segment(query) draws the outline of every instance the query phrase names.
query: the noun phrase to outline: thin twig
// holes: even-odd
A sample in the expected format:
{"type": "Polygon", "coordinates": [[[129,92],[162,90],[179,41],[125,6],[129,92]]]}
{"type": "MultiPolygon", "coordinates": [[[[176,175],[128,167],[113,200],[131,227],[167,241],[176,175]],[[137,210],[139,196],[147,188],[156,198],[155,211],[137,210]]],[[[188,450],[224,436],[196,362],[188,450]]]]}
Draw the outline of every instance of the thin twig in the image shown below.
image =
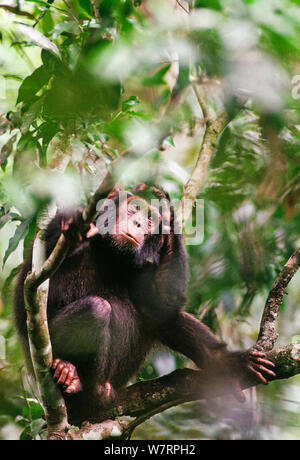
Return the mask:
{"type": "MultiPolygon", "coordinates": [[[[20,368],[19,371],[19,375],[22,389],[24,400],[25,400],[28,411],[28,418],[31,423],[32,421],[32,414],[30,405],[27,397],[25,388],[23,378],[23,369],[20,368]]],[[[30,434],[32,437],[32,432],[30,434]]]]}
{"type": "Polygon", "coordinates": [[[204,119],[207,120],[206,123],[212,122],[208,107],[205,100],[202,95],[200,90],[199,85],[196,81],[192,81],[192,87],[202,111],[204,119]]]}
{"type": "Polygon", "coordinates": [[[176,0],[176,2],[188,15],[190,13],[188,9],[186,9],[184,5],[178,0],[176,0]]]}
{"type": "Polygon", "coordinates": [[[147,420],[159,413],[161,413],[170,408],[183,403],[184,402],[186,402],[182,399],[175,399],[173,400],[160,405],[154,409],[145,412],[140,416],[130,423],[129,423],[124,432],[122,438],[123,439],[129,440],[131,437],[133,433],[136,428],[147,420]]]}
{"type": "Polygon", "coordinates": [[[82,25],[80,21],[74,12],[73,7],[71,3],[69,3],[69,0],[63,0],[63,2],[66,6],[69,11],[72,18],[78,25],[79,29],[80,28],[82,32],[83,30],[83,29],[82,25]]]}
{"type": "MultiPolygon", "coordinates": [[[[226,125],[227,121],[227,114],[223,111],[218,113],[215,119],[212,118],[205,99],[202,94],[199,88],[199,82],[195,79],[191,79],[191,85],[203,114],[202,124],[206,124],[206,128],[199,151],[198,157],[193,171],[190,178],[184,187],[182,198],[183,208],[185,200],[190,200],[195,201],[199,192],[204,185],[207,177],[207,173],[209,165],[215,151],[218,137],[226,125]]],[[[189,217],[185,214],[184,218],[186,219],[189,217]]]]}
{"type": "Polygon", "coordinates": [[[208,123],[196,164],[190,178],[186,184],[183,191],[182,200],[183,204],[185,199],[195,200],[199,192],[204,185],[207,175],[208,168],[211,160],[215,152],[218,136],[220,135],[227,123],[227,115],[223,112],[216,119],[208,123]]]}
{"type": "Polygon", "coordinates": [[[96,20],[96,22],[100,22],[101,18],[100,17],[98,5],[96,0],[90,0],[90,4],[91,4],[94,16],[96,20]]]}

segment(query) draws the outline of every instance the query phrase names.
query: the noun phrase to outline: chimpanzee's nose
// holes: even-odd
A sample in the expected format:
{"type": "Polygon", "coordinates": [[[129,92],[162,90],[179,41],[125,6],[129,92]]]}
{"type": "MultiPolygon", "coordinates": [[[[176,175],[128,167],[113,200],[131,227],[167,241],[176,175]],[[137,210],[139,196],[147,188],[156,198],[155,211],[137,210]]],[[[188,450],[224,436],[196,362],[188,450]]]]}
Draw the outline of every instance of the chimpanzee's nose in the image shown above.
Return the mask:
{"type": "Polygon", "coordinates": [[[142,227],[141,226],[141,224],[136,218],[133,222],[134,225],[138,228],[142,227]]]}

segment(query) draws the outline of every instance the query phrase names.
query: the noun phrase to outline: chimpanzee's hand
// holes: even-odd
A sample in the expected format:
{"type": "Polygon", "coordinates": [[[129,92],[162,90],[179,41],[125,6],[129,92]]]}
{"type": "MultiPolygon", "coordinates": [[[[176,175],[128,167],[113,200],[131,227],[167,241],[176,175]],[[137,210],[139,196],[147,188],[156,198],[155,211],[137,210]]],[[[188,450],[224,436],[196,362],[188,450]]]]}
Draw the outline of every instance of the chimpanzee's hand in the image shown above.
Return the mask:
{"type": "Polygon", "coordinates": [[[267,384],[269,379],[276,376],[275,372],[273,370],[275,366],[274,363],[266,359],[265,353],[250,349],[246,351],[239,351],[230,353],[229,362],[230,371],[232,372],[233,393],[237,400],[241,402],[245,402],[245,396],[241,388],[240,383],[241,380],[247,380],[259,383],[267,384]]]}
{"type": "Polygon", "coordinates": [[[55,383],[62,386],[63,393],[72,394],[78,393],[82,388],[82,387],[76,368],[73,364],[70,363],[57,358],[53,361],[51,369],[53,373],[53,379],[55,383]]]}
{"type": "Polygon", "coordinates": [[[74,247],[82,241],[82,236],[79,229],[80,209],[78,209],[73,213],[69,215],[63,215],[61,219],[61,230],[65,237],[71,244],[74,247]]]}

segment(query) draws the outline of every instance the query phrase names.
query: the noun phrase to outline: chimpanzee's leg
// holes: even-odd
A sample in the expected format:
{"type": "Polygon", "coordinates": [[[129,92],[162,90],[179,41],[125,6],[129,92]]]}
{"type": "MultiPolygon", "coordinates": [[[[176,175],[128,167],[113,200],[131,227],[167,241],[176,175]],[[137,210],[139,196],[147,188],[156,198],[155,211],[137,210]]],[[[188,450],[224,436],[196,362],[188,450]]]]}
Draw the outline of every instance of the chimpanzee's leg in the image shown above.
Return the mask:
{"type": "Polygon", "coordinates": [[[179,312],[164,325],[159,329],[160,339],[161,342],[174,350],[183,354],[193,360],[200,368],[205,369],[215,375],[226,376],[232,381],[234,394],[238,399],[243,400],[243,395],[238,382],[243,378],[248,378],[266,384],[267,380],[275,376],[273,363],[265,358],[264,353],[250,350],[229,352],[223,343],[219,342],[207,327],[190,314],[183,312],[179,312]]]}
{"type": "Polygon", "coordinates": [[[89,296],[78,300],[61,309],[57,315],[51,320],[49,326],[54,358],[53,366],[54,372],[54,379],[59,383],[63,384],[67,393],[74,393],[87,384],[89,388],[101,382],[105,384],[105,377],[104,373],[107,360],[110,343],[110,323],[111,307],[109,303],[102,298],[95,296],[89,296]]]}

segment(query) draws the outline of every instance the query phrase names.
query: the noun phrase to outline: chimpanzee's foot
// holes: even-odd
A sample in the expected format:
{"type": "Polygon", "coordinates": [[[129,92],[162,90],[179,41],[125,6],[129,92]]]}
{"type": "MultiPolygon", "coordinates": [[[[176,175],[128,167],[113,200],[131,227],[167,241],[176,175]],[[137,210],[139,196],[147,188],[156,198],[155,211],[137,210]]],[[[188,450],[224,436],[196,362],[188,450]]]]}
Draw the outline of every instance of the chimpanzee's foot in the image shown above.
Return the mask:
{"type": "Polygon", "coordinates": [[[258,383],[262,383],[266,385],[268,381],[276,377],[274,370],[275,364],[266,358],[265,353],[250,349],[245,351],[231,352],[231,369],[233,377],[232,382],[232,387],[233,393],[237,400],[241,402],[245,401],[245,395],[244,395],[240,385],[240,380],[244,378],[256,381],[258,383]]]}
{"type": "Polygon", "coordinates": [[[60,359],[55,359],[52,364],[51,368],[54,372],[53,374],[53,378],[56,384],[62,385],[62,389],[64,393],[70,394],[74,394],[80,391],[82,387],[76,368],[73,364],[69,363],[60,359]]]}
{"type": "Polygon", "coordinates": [[[109,406],[114,400],[116,396],[116,395],[115,391],[110,382],[109,383],[108,381],[103,384],[97,384],[95,388],[95,395],[97,399],[100,399],[100,404],[104,406],[109,406]]]}
{"type": "Polygon", "coordinates": [[[250,372],[255,376],[257,380],[266,385],[269,379],[276,377],[274,370],[275,364],[266,358],[265,353],[250,349],[247,356],[247,367],[250,372]]]}

